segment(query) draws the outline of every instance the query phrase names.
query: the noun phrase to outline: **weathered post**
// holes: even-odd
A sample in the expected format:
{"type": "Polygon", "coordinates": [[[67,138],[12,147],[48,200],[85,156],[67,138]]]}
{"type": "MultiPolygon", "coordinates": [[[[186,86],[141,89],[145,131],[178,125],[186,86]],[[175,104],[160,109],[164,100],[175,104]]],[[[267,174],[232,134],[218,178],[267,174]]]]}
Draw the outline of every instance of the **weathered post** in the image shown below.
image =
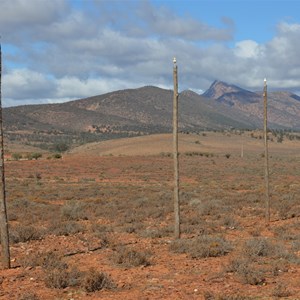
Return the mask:
{"type": "Polygon", "coordinates": [[[5,180],[4,157],[4,152],[3,129],[2,105],[2,89],[1,91],[2,83],[2,59],[1,42],[0,45],[0,233],[1,237],[2,255],[2,263],[4,268],[10,268],[10,256],[9,245],[8,224],[6,206],[5,180]]]}
{"type": "Polygon", "coordinates": [[[178,81],[177,68],[176,59],[174,56],[173,63],[173,79],[174,83],[173,104],[173,149],[174,171],[174,208],[175,222],[174,235],[175,239],[180,238],[180,215],[179,192],[179,173],[178,150],[178,81]]]}
{"type": "Polygon", "coordinates": [[[270,203],[269,182],[269,163],[268,144],[268,140],[267,111],[267,81],[265,77],[264,82],[264,90],[263,94],[264,102],[264,147],[265,169],[265,197],[266,195],[265,204],[265,209],[266,209],[265,213],[266,223],[268,224],[270,221],[270,203]]]}

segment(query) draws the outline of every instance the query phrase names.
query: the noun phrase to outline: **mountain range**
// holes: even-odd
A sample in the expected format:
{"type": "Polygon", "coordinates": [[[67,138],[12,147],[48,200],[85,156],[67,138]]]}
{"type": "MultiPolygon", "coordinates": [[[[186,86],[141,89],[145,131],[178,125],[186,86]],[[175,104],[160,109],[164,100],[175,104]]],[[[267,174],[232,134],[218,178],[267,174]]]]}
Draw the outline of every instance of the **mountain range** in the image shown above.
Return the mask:
{"type": "MultiPolygon", "coordinates": [[[[59,104],[49,104],[29,105],[5,108],[3,109],[4,129],[6,140],[31,144],[50,149],[55,144],[63,143],[70,144],[77,144],[120,137],[133,136],[155,133],[172,132],[172,117],[173,91],[151,86],[147,86],[139,88],[115,91],[105,94],[59,104]]],[[[208,90],[201,95],[189,90],[182,91],[179,95],[179,127],[181,131],[190,132],[196,132],[202,130],[219,130],[233,128],[253,129],[262,128],[263,110],[263,97],[262,92],[252,92],[221,81],[214,81],[208,90]]],[[[276,129],[285,129],[300,130],[300,97],[290,92],[269,92],[268,97],[268,105],[269,127],[276,129]]]]}

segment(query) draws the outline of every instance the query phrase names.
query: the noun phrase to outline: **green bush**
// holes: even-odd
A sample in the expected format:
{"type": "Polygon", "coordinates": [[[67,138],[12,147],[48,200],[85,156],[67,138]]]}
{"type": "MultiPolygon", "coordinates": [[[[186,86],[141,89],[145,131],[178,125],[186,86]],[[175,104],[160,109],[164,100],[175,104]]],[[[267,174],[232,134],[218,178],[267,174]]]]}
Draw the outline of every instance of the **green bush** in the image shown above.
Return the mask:
{"type": "Polygon", "coordinates": [[[16,161],[20,160],[22,158],[22,154],[18,153],[12,153],[12,159],[16,161]]]}
{"type": "Polygon", "coordinates": [[[42,157],[42,154],[40,153],[35,152],[37,153],[32,153],[31,155],[32,159],[38,160],[37,159],[42,157]]]}

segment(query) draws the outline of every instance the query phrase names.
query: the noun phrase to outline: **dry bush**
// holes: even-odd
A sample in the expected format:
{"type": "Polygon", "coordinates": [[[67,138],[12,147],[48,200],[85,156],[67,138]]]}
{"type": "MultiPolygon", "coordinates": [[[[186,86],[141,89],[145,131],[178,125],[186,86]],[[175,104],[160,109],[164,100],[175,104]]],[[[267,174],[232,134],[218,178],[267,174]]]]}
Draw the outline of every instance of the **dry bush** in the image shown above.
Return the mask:
{"type": "Polygon", "coordinates": [[[173,233],[173,227],[168,226],[166,227],[151,229],[148,228],[139,232],[139,236],[146,238],[157,238],[168,237],[172,235],[173,233]]]}
{"type": "Polygon", "coordinates": [[[69,201],[67,201],[61,209],[61,217],[66,220],[70,221],[70,220],[74,221],[83,220],[88,220],[89,218],[89,214],[87,210],[87,205],[84,203],[79,201],[73,200],[69,201]]]}
{"type": "Polygon", "coordinates": [[[279,198],[281,199],[276,199],[274,202],[274,209],[277,210],[279,218],[283,220],[300,216],[300,207],[297,198],[295,194],[286,194],[288,195],[283,195],[279,198]]]}
{"type": "Polygon", "coordinates": [[[253,285],[259,285],[265,282],[265,273],[262,269],[258,268],[250,259],[241,258],[243,259],[236,259],[232,260],[226,268],[226,271],[235,273],[239,279],[241,283],[253,285]]]}
{"type": "Polygon", "coordinates": [[[11,228],[9,233],[10,241],[14,243],[25,242],[27,242],[31,240],[38,240],[42,238],[44,234],[42,231],[33,226],[28,226],[19,224],[19,225],[16,226],[11,228]]]}
{"type": "Polygon", "coordinates": [[[82,277],[82,273],[75,267],[69,270],[69,266],[64,262],[55,254],[52,253],[47,256],[42,263],[45,273],[45,283],[47,287],[51,288],[55,288],[62,289],[71,286],[76,286],[80,284],[82,277]]]}
{"type": "Polygon", "coordinates": [[[48,270],[47,269],[46,274],[45,281],[46,287],[53,288],[63,289],[67,287],[68,287],[68,271],[65,269],[61,269],[56,268],[48,270]]]}
{"type": "Polygon", "coordinates": [[[81,285],[85,290],[87,292],[93,292],[104,289],[115,289],[116,285],[106,273],[96,271],[95,269],[90,269],[84,276],[82,280],[81,285]]]}
{"type": "Polygon", "coordinates": [[[102,224],[96,223],[92,223],[90,230],[92,231],[95,236],[99,236],[98,235],[102,236],[104,232],[105,233],[112,232],[113,230],[111,226],[109,225],[102,224]]]}
{"type": "Polygon", "coordinates": [[[210,216],[216,216],[224,209],[222,201],[221,201],[217,199],[211,199],[208,201],[202,201],[198,204],[198,208],[200,215],[205,216],[209,215],[210,216]]]}
{"type": "Polygon", "coordinates": [[[230,252],[232,248],[231,244],[227,241],[221,237],[204,235],[192,240],[188,239],[181,239],[173,241],[170,246],[170,250],[177,253],[187,253],[193,258],[199,258],[214,257],[223,256],[230,252]]]}
{"type": "Polygon", "coordinates": [[[233,229],[239,229],[240,224],[239,223],[236,219],[236,217],[230,214],[229,215],[225,215],[222,219],[221,217],[220,224],[221,226],[225,226],[226,228],[233,229]]]}
{"type": "Polygon", "coordinates": [[[112,254],[111,259],[115,264],[120,265],[124,267],[129,267],[146,266],[150,265],[149,257],[150,255],[149,253],[139,252],[136,251],[132,249],[124,247],[120,247],[112,254]]]}
{"type": "Polygon", "coordinates": [[[239,295],[217,295],[211,292],[208,292],[208,291],[204,293],[204,299],[207,300],[251,300],[254,298],[252,297],[245,296],[239,295]]]}
{"type": "Polygon", "coordinates": [[[45,269],[67,269],[68,267],[68,265],[64,262],[63,262],[62,258],[58,253],[54,252],[49,252],[40,256],[40,263],[39,265],[43,267],[45,269]]]}
{"type": "Polygon", "coordinates": [[[267,238],[261,237],[257,237],[259,238],[253,238],[246,241],[245,242],[242,246],[242,251],[243,255],[245,255],[253,259],[258,259],[264,257],[270,257],[274,259],[285,259],[295,263],[298,263],[299,259],[292,253],[288,251],[284,245],[284,244],[277,242],[271,241],[267,238]]]}
{"type": "Polygon", "coordinates": [[[79,271],[76,267],[69,268],[69,266],[64,262],[54,253],[49,253],[47,257],[45,257],[41,264],[43,266],[45,273],[45,283],[47,287],[52,288],[63,289],[67,287],[81,286],[83,288],[88,292],[92,292],[103,289],[112,289],[116,287],[113,281],[104,273],[91,269],[87,272],[83,272],[79,271]]]}
{"type": "Polygon", "coordinates": [[[27,254],[19,259],[21,266],[26,267],[35,267],[40,266],[46,269],[61,268],[59,269],[67,268],[67,264],[63,262],[60,256],[55,252],[39,253],[41,252],[29,252],[31,253],[27,254]]]}
{"type": "Polygon", "coordinates": [[[253,238],[246,241],[245,242],[242,247],[242,251],[246,256],[251,257],[269,257],[273,255],[274,255],[274,246],[267,238],[261,237],[257,237],[259,238],[253,238]]]}
{"type": "Polygon", "coordinates": [[[283,297],[287,297],[291,296],[291,292],[290,292],[285,284],[281,283],[279,283],[274,289],[272,295],[275,297],[279,298],[283,297]]]}
{"type": "Polygon", "coordinates": [[[50,232],[55,235],[60,236],[67,236],[75,234],[80,232],[84,232],[85,231],[85,227],[83,225],[73,221],[68,221],[64,222],[58,222],[54,223],[50,226],[49,231],[50,232]]]}
{"type": "Polygon", "coordinates": [[[24,294],[21,296],[20,296],[19,300],[39,300],[39,297],[37,296],[38,295],[32,292],[25,292],[25,294],[24,294]]]}

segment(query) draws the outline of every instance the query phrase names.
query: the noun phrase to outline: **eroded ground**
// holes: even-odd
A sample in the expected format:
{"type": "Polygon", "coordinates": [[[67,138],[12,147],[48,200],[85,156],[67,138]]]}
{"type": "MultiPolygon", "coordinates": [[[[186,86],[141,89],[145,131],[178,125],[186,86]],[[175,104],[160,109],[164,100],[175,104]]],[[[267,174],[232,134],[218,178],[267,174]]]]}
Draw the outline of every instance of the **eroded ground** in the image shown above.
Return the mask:
{"type": "Polygon", "coordinates": [[[196,152],[180,155],[180,167],[182,238],[174,241],[173,237],[172,158],[167,155],[145,156],[99,156],[75,154],[58,159],[30,161],[12,161],[6,163],[7,185],[7,202],[10,227],[12,270],[0,270],[0,299],[36,300],[41,299],[275,299],[279,297],[287,299],[300,299],[300,184],[299,147],[288,153],[278,152],[273,146],[270,160],[271,180],[271,223],[266,227],[264,215],[264,161],[260,150],[245,152],[243,157],[227,148],[221,153],[196,152]]]}

